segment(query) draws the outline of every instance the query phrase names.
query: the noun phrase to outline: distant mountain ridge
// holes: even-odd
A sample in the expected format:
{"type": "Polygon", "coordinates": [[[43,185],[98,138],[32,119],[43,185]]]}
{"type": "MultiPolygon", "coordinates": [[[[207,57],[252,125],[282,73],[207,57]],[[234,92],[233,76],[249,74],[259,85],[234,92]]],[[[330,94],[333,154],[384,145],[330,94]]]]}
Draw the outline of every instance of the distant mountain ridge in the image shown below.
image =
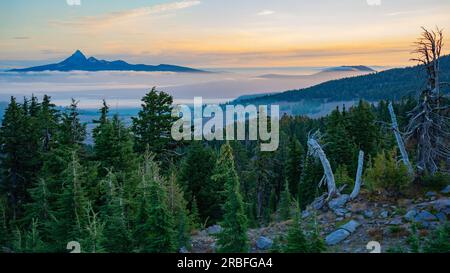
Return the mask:
{"type": "Polygon", "coordinates": [[[351,71],[370,72],[375,72],[377,71],[367,66],[362,65],[359,65],[355,66],[343,66],[327,68],[321,72],[328,72],[345,71],[351,71]]]}
{"type": "Polygon", "coordinates": [[[157,72],[172,72],[195,73],[207,73],[207,71],[200,70],[187,67],[165,64],[156,65],[134,64],[130,64],[122,60],[110,61],[102,60],[92,57],[87,58],[80,50],[78,50],[68,58],[58,63],[45,65],[26,68],[7,70],[10,72],[31,72],[54,71],[68,72],[71,71],[128,71],[157,72]]]}
{"type": "MultiPolygon", "coordinates": [[[[425,68],[419,65],[409,67],[389,69],[381,72],[329,81],[313,86],[307,88],[292,90],[274,94],[239,100],[239,103],[246,104],[271,104],[283,102],[287,102],[324,101],[328,102],[333,101],[348,101],[362,99],[370,101],[378,101],[384,99],[388,99],[392,100],[399,99],[409,95],[413,96],[417,94],[426,86],[426,75],[425,68]]],[[[441,58],[440,65],[440,79],[444,82],[450,82],[450,55],[446,55],[441,58]]],[[[449,92],[449,88],[443,88],[443,92],[449,92]]]]}

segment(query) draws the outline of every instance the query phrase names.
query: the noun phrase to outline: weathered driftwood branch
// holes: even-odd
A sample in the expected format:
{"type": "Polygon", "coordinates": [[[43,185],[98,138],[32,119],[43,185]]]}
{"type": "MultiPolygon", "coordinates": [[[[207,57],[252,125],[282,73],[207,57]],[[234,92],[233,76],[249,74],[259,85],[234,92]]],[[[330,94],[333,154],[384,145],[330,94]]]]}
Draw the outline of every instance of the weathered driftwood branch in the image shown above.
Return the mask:
{"type": "Polygon", "coordinates": [[[323,167],[324,172],[326,179],[328,191],[328,195],[327,200],[330,200],[334,195],[338,194],[332,169],[328,159],[327,158],[325,153],[313,134],[313,136],[308,138],[308,145],[309,151],[312,155],[319,158],[323,167]]]}
{"type": "Polygon", "coordinates": [[[350,195],[350,200],[351,200],[355,199],[358,195],[360,191],[361,183],[362,178],[361,180],[363,170],[364,156],[364,152],[362,151],[359,152],[358,164],[355,182],[354,188],[351,194],[350,195]]]}
{"type": "Polygon", "coordinates": [[[393,107],[393,106],[391,101],[388,106],[389,114],[390,112],[391,120],[392,124],[391,125],[400,151],[403,163],[406,167],[410,175],[413,175],[414,172],[408,156],[407,152],[405,148],[404,143],[399,130],[396,116],[393,107]]]}

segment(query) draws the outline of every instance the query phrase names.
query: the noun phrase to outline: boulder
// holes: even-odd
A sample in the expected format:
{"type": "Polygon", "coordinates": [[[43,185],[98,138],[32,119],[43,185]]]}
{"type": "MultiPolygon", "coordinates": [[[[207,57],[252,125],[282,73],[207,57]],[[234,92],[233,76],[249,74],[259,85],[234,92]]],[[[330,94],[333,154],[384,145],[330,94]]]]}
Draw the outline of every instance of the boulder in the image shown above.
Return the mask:
{"type": "Polygon", "coordinates": [[[372,218],[374,216],[374,212],[371,210],[369,209],[364,211],[364,216],[367,218],[372,218]]]}
{"type": "Polygon", "coordinates": [[[438,194],[436,192],[430,191],[425,194],[427,197],[434,197],[438,194]]]}
{"type": "Polygon", "coordinates": [[[329,201],[328,205],[330,209],[335,210],[339,208],[341,208],[347,203],[349,199],[349,195],[347,194],[343,194],[338,197],[333,199],[330,201],[329,201]]]}
{"type": "Polygon", "coordinates": [[[262,236],[260,236],[257,241],[256,244],[257,248],[261,250],[267,250],[271,248],[273,244],[273,240],[270,239],[266,237],[262,236]]]}
{"type": "Polygon", "coordinates": [[[392,220],[387,224],[397,226],[402,224],[403,223],[401,218],[396,218],[392,220]]]}
{"type": "Polygon", "coordinates": [[[437,220],[437,217],[429,212],[424,210],[417,214],[414,218],[414,222],[422,223],[423,224],[425,222],[433,221],[437,220]]]}
{"type": "Polygon", "coordinates": [[[336,215],[337,216],[341,216],[339,217],[345,216],[345,214],[349,211],[344,208],[338,208],[334,210],[333,210],[336,215]]]}
{"type": "Polygon", "coordinates": [[[207,233],[210,235],[218,234],[218,233],[222,232],[222,227],[219,225],[214,225],[207,228],[207,233]]]}
{"type": "Polygon", "coordinates": [[[448,198],[442,198],[444,199],[439,199],[435,201],[432,202],[433,208],[438,211],[441,211],[450,208],[450,199],[448,198]]]}
{"type": "Polygon", "coordinates": [[[349,221],[349,222],[345,224],[338,228],[343,229],[344,229],[350,232],[351,233],[352,233],[360,226],[359,222],[355,221],[356,220],[353,220],[349,221]]]}
{"type": "Polygon", "coordinates": [[[344,229],[338,229],[328,235],[325,239],[325,243],[328,245],[335,245],[339,243],[345,239],[350,235],[350,232],[344,229]]]}
{"type": "Polygon", "coordinates": [[[410,210],[404,215],[404,218],[408,221],[413,221],[416,215],[417,215],[417,211],[414,209],[410,210]]]}

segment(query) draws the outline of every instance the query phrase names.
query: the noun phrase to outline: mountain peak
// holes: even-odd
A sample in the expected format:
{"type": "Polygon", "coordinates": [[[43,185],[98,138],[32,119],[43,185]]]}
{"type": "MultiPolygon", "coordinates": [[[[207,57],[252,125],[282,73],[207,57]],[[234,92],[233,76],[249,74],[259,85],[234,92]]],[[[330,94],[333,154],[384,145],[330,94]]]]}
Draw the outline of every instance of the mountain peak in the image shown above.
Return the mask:
{"type": "Polygon", "coordinates": [[[86,58],[84,54],[79,50],[76,50],[72,56],[77,56],[86,58]]]}
{"type": "Polygon", "coordinates": [[[76,50],[69,58],[66,59],[61,63],[66,64],[81,64],[87,61],[86,57],[80,50],[76,50]]]}
{"type": "Polygon", "coordinates": [[[168,65],[146,65],[142,64],[136,65],[130,64],[122,60],[110,61],[102,60],[92,57],[87,58],[80,50],[76,50],[71,56],[59,63],[45,65],[27,68],[9,70],[12,72],[46,71],[72,71],[76,70],[83,71],[141,71],[153,72],[155,71],[170,72],[200,72],[205,73],[205,71],[195,69],[187,67],[168,65]]]}

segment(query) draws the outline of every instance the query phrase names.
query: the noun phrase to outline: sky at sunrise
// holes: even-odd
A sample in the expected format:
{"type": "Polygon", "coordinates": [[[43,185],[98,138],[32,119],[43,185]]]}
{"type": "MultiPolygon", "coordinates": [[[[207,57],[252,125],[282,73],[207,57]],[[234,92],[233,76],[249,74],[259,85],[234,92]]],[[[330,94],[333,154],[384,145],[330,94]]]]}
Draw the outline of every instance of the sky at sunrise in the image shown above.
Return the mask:
{"type": "Polygon", "coordinates": [[[399,66],[410,65],[411,52],[415,38],[419,35],[421,26],[432,28],[437,25],[445,30],[450,30],[450,0],[316,0],[187,0],[183,1],[145,0],[17,0],[13,1],[0,1],[0,62],[43,62],[65,58],[78,48],[87,55],[108,59],[123,59],[129,62],[155,64],[166,63],[198,67],[237,67],[326,66],[358,64],[388,66],[399,66]]]}

